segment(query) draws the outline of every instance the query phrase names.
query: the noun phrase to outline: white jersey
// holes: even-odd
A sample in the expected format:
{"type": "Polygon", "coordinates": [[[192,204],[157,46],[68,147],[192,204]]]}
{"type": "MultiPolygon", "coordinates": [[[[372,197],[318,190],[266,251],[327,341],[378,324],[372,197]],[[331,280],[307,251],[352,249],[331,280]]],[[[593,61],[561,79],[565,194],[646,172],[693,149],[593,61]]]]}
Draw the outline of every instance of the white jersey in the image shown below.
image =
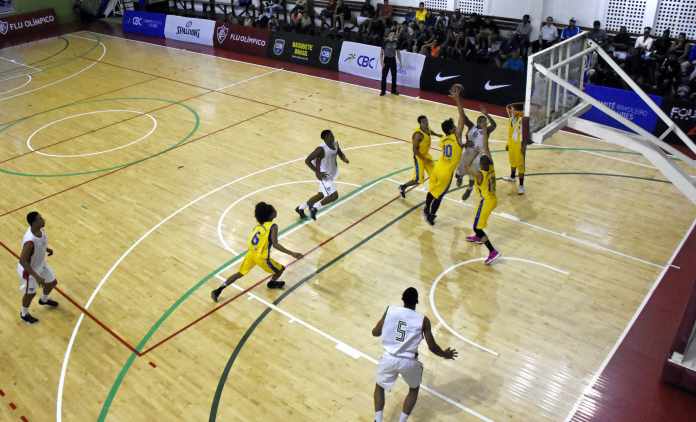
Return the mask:
{"type": "Polygon", "coordinates": [[[331,148],[323,142],[319,147],[323,149],[324,155],[320,163],[320,172],[327,174],[327,179],[332,180],[336,179],[338,173],[337,156],[338,148],[339,150],[338,142],[335,142],[335,149],[331,149],[331,148]]]}
{"type": "MultiPolygon", "coordinates": [[[[32,242],[34,249],[30,260],[30,264],[33,269],[38,272],[41,269],[46,265],[47,245],[48,245],[47,236],[43,228],[41,230],[42,236],[38,237],[33,234],[29,227],[24,235],[21,247],[23,248],[25,243],[32,242]]],[[[18,264],[18,270],[23,270],[22,264],[18,264]]]]}
{"type": "Polygon", "coordinates": [[[386,352],[392,356],[415,359],[418,353],[418,348],[420,343],[423,339],[423,326],[424,316],[416,311],[407,308],[396,306],[391,306],[387,309],[381,337],[383,345],[386,352]]]}
{"type": "Polygon", "coordinates": [[[467,140],[473,144],[475,149],[479,151],[484,151],[484,140],[485,128],[481,129],[474,125],[467,133],[467,140]]]}

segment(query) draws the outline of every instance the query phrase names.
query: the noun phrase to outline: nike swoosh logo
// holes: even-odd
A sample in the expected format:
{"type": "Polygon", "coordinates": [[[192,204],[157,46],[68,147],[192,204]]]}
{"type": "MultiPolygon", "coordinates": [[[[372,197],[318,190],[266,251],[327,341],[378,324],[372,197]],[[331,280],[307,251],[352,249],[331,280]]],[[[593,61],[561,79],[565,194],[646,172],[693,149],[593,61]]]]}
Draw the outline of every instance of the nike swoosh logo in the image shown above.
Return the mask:
{"type": "Polygon", "coordinates": [[[485,87],[484,85],[485,90],[490,91],[502,88],[512,86],[509,84],[495,85],[491,85],[490,83],[491,81],[490,80],[486,82],[485,87]]]}
{"type": "Polygon", "coordinates": [[[461,75],[446,76],[442,76],[440,72],[437,72],[439,73],[435,76],[435,80],[438,82],[440,82],[455,78],[459,77],[461,75]]]}

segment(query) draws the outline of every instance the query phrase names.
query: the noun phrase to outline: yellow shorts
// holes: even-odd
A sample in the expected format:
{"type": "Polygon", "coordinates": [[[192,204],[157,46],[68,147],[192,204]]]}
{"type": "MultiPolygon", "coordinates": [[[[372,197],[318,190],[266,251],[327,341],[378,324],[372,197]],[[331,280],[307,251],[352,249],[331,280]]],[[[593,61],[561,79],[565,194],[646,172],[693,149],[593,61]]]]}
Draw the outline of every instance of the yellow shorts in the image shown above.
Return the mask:
{"type": "Polygon", "coordinates": [[[415,155],[413,158],[414,162],[414,175],[413,180],[419,184],[425,183],[425,175],[431,175],[433,168],[433,163],[432,159],[428,161],[425,161],[415,155]]]}
{"type": "Polygon", "coordinates": [[[487,226],[488,219],[492,212],[497,206],[497,198],[492,198],[484,199],[482,198],[480,203],[475,217],[474,226],[475,229],[485,229],[487,226]]]}
{"type": "Polygon", "coordinates": [[[238,271],[240,274],[245,275],[250,271],[256,266],[258,266],[268,273],[275,273],[281,271],[285,267],[269,257],[257,256],[253,254],[247,253],[238,271]]]}
{"type": "Polygon", "coordinates": [[[525,171],[525,158],[522,149],[522,145],[517,142],[508,142],[508,155],[510,167],[517,169],[517,173],[520,175],[523,175],[525,171]]]}
{"type": "Polygon", "coordinates": [[[454,172],[454,169],[439,167],[435,166],[430,176],[429,189],[429,193],[433,195],[436,198],[440,198],[448,190],[452,180],[454,172]]]}

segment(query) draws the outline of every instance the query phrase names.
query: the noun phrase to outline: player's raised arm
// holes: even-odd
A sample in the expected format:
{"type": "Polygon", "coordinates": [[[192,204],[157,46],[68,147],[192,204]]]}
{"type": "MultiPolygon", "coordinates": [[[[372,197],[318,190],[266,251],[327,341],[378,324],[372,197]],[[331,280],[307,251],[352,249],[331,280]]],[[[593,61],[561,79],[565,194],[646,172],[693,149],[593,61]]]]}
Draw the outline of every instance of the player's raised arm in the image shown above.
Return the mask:
{"type": "Polygon", "coordinates": [[[324,155],[324,151],[321,147],[317,147],[312,153],[311,152],[305,160],[305,164],[316,174],[317,179],[321,180],[323,176],[320,171],[320,164],[322,159],[324,155]]]}
{"type": "Polygon", "coordinates": [[[487,109],[483,106],[481,106],[480,109],[481,113],[486,117],[489,123],[489,124],[486,129],[487,129],[487,133],[490,135],[497,127],[497,125],[495,121],[490,115],[487,111],[487,109]]]}
{"type": "Polygon", "coordinates": [[[288,249],[282,246],[278,241],[278,231],[277,224],[272,224],[270,231],[270,240],[274,248],[297,259],[301,259],[304,255],[301,253],[295,252],[288,249]]]}
{"type": "Polygon", "coordinates": [[[372,330],[372,335],[375,337],[379,337],[382,335],[382,331],[388,309],[388,306],[383,315],[376,325],[372,330]]]}
{"type": "Polygon", "coordinates": [[[446,359],[454,359],[458,356],[458,352],[454,349],[450,347],[444,350],[437,344],[432,334],[431,328],[431,324],[428,318],[426,316],[423,321],[423,334],[430,351],[434,354],[438,356],[442,357],[446,359]]]}

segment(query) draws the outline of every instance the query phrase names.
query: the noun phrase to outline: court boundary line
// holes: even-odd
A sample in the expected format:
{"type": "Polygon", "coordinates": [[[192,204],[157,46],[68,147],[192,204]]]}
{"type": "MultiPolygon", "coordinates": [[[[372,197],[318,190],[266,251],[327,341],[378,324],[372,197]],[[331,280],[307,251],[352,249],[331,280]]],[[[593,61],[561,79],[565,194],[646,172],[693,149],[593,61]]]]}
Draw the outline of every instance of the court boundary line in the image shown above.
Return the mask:
{"type": "MultiPolygon", "coordinates": [[[[31,83],[33,79],[31,75],[32,74],[25,74],[21,76],[27,77],[27,81],[22,84],[4,91],[0,92],[0,96],[20,89],[23,88],[31,83]]],[[[4,80],[0,80],[0,82],[4,82],[4,80]]],[[[13,78],[16,79],[20,79],[18,78],[13,78]]],[[[8,80],[12,80],[14,79],[10,79],[8,80]]]]}
{"type": "MultiPolygon", "coordinates": [[[[440,281],[449,273],[461,267],[477,262],[481,262],[486,259],[481,257],[466,260],[456,263],[445,269],[439,274],[435,278],[431,284],[429,295],[428,294],[430,307],[439,323],[442,326],[454,337],[466,343],[483,351],[491,354],[497,358],[500,354],[494,350],[478,344],[467,338],[452,328],[444,319],[438,311],[435,299],[435,292],[440,281]]],[[[569,276],[569,272],[552,266],[548,264],[524,258],[506,256],[502,255],[501,260],[517,261],[539,266],[564,275],[569,276]]]]}
{"type": "Polygon", "coordinates": [[[589,384],[584,387],[582,392],[565,418],[565,422],[570,422],[577,413],[581,405],[584,400],[594,388],[599,378],[606,368],[616,353],[647,304],[653,296],[654,292],[661,283],[674,260],[696,227],[696,217],[692,223],[689,229],[687,229],[681,240],[674,250],[669,262],[670,266],[665,266],[634,313],[631,319],[624,329],[612,348],[590,380],[589,384]]]}

